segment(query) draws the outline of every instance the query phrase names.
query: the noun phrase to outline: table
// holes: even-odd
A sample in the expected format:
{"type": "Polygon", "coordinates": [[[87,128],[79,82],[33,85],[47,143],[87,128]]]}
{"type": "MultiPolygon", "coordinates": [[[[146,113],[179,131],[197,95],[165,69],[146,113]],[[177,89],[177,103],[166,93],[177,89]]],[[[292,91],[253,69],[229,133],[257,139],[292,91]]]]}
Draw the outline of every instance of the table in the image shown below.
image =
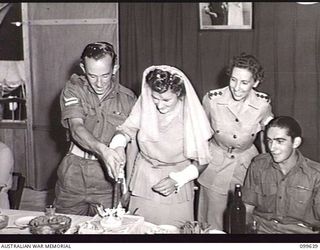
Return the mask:
{"type": "MultiPolygon", "coordinates": [[[[44,215],[44,212],[36,211],[19,210],[7,209],[0,209],[1,214],[9,216],[8,226],[0,231],[0,234],[30,234],[29,228],[21,229],[14,223],[18,218],[29,216],[39,216],[44,215]]],[[[76,215],[66,214],[62,214],[60,215],[65,215],[71,218],[72,219],[71,226],[70,228],[74,227],[80,223],[83,222],[90,220],[93,217],[76,215]]]]}
{"type": "MultiPolygon", "coordinates": [[[[44,212],[38,211],[17,210],[9,209],[0,209],[1,214],[9,216],[8,226],[5,228],[0,230],[0,234],[31,234],[29,228],[23,228],[23,229],[15,224],[15,221],[19,218],[30,216],[35,216],[33,217],[45,215],[44,214],[44,212]]],[[[61,215],[65,215],[71,218],[72,220],[70,229],[66,232],[72,232],[77,225],[83,222],[85,222],[92,219],[93,217],[88,216],[84,216],[69,214],[60,214],[61,215]]],[[[151,230],[155,230],[158,226],[154,224],[145,221],[142,227],[141,234],[145,234],[151,231],[151,230]]],[[[59,213],[56,213],[56,215],[59,215],[59,213]]]]}

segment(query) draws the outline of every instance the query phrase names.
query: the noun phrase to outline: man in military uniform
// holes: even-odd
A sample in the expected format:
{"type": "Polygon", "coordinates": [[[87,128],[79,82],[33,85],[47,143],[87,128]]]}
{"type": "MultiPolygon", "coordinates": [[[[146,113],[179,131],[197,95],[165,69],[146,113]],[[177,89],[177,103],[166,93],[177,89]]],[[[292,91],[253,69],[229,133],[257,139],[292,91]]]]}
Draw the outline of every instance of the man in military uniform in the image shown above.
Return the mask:
{"type": "Polygon", "coordinates": [[[257,232],[266,234],[285,233],[294,233],[298,234],[307,233],[319,233],[320,219],[320,164],[304,157],[298,149],[302,142],[302,133],[301,128],[294,118],[286,116],[281,116],[270,121],[266,128],[266,140],[270,153],[262,154],[254,158],[248,170],[243,191],[243,200],[247,209],[247,222],[254,220],[257,222],[257,232]]]}
{"type": "Polygon", "coordinates": [[[263,79],[264,75],[263,68],[254,56],[242,53],[231,61],[228,71],[230,78],[229,86],[219,89],[210,91],[203,97],[203,105],[212,127],[214,131],[214,135],[210,142],[210,149],[212,156],[211,162],[198,179],[200,186],[198,220],[204,223],[209,223],[214,229],[223,230],[223,215],[227,205],[228,193],[233,191],[236,183],[242,184],[248,167],[252,158],[258,154],[257,148],[253,145],[256,136],[273,117],[271,109],[270,100],[266,94],[258,92],[254,90],[263,79]]]}
{"type": "Polygon", "coordinates": [[[71,142],[69,151],[60,164],[58,171],[58,180],[56,186],[56,197],[55,204],[57,212],[84,215],[92,215],[96,214],[96,205],[101,204],[105,207],[112,207],[113,184],[112,179],[117,179],[119,172],[119,167],[124,160],[112,149],[107,146],[114,135],[117,126],[122,124],[129,114],[136,100],[136,97],[131,90],[126,88],[115,81],[116,65],[115,66],[116,54],[112,45],[106,42],[95,42],[87,45],[82,53],[80,66],[85,75],[79,75],[73,74],[62,91],[60,101],[62,118],[61,119],[62,125],[69,130],[69,134],[71,138],[71,142]]]}

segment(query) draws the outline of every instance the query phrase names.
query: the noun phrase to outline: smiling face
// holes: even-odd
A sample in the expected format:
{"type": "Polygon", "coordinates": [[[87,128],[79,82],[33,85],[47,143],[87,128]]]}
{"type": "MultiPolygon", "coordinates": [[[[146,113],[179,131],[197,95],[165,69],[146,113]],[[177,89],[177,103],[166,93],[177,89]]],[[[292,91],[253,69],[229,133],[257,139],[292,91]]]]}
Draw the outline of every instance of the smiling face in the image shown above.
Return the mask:
{"type": "Polygon", "coordinates": [[[233,99],[236,101],[244,101],[248,96],[250,92],[253,87],[257,87],[259,83],[259,81],[254,81],[253,75],[252,74],[248,69],[242,68],[234,67],[232,71],[231,78],[230,76],[229,88],[232,94],[233,99]]]}
{"type": "Polygon", "coordinates": [[[292,138],[292,137],[288,135],[287,130],[286,128],[274,127],[270,127],[267,131],[267,136],[266,138],[268,147],[273,158],[274,162],[281,164],[285,164],[293,160],[296,150],[300,145],[301,143],[301,137],[297,137],[293,139],[292,138]]]}
{"type": "Polygon", "coordinates": [[[111,81],[113,68],[112,59],[110,55],[107,55],[102,58],[98,60],[93,59],[95,58],[90,58],[86,57],[83,64],[82,62],[80,65],[82,69],[86,75],[88,81],[94,91],[98,96],[100,98],[104,96],[109,90],[111,87],[111,81]]]}
{"type": "Polygon", "coordinates": [[[152,91],[152,96],[151,94],[154,103],[158,111],[163,114],[173,111],[177,104],[179,100],[179,99],[176,93],[172,92],[170,89],[163,93],[160,93],[153,90],[152,91]]]}

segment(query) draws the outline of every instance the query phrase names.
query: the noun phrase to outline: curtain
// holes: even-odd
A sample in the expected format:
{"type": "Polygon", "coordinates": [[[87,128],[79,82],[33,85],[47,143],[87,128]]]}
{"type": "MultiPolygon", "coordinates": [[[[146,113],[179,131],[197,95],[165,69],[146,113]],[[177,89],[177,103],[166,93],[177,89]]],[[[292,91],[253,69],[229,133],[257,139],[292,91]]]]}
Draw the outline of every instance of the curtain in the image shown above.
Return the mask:
{"type": "Polygon", "coordinates": [[[225,75],[225,67],[232,57],[242,52],[251,53],[258,58],[265,69],[265,80],[256,90],[270,94],[275,115],[289,115],[298,120],[303,130],[304,142],[300,149],[307,157],[320,162],[320,148],[319,144],[320,136],[319,86],[320,82],[320,15],[320,3],[312,5],[302,5],[292,2],[260,2],[253,3],[253,30],[207,30],[203,31],[199,29],[199,8],[198,3],[153,3],[119,3],[120,29],[120,44],[121,82],[139,94],[143,69],[153,64],[167,64],[178,67],[185,72],[193,84],[200,99],[209,90],[222,87],[228,85],[228,80],[225,75]]]}

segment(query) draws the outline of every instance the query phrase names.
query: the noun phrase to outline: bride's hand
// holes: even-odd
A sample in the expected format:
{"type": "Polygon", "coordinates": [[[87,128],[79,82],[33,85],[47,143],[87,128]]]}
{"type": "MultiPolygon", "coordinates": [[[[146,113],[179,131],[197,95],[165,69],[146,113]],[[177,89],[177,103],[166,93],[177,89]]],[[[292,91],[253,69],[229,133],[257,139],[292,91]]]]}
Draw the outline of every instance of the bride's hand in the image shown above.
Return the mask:
{"type": "Polygon", "coordinates": [[[167,196],[171,194],[177,190],[176,187],[177,182],[170,178],[171,177],[167,177],[163,179],[151,188],[155,191],[165,196],[167,196]]]}

